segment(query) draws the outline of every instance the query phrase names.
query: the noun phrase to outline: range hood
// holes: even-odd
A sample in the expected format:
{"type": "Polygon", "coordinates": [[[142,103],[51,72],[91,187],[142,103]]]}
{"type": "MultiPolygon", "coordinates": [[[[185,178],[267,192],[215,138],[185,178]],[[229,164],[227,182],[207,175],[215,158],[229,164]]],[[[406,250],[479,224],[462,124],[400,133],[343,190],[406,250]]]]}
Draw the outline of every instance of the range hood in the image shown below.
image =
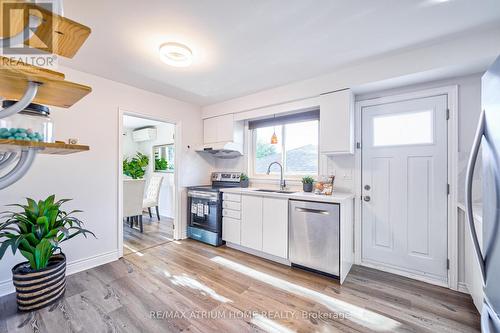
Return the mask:
{"type": "Polygon", "coordinates": [[[217,158],[226,159],[234,158],[238,157],[243,156],[243,144],[234,142],[220,142],[218,143],[206,144],[199,146],[196,150],[197,152],[209,154],[217,158]]]}

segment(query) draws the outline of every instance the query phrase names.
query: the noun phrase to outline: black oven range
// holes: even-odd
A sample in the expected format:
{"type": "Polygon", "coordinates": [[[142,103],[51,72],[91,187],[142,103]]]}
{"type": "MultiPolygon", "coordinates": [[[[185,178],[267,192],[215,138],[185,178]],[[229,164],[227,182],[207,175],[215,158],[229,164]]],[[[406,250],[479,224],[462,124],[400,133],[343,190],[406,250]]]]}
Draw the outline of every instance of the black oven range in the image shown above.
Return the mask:
{"type": "Polygon", "coordinates": [[[222,195],[221,188],[236,187],[240,187],[240,177],[241,173],[237,172],[214,172],[211,176],[212,184],[208,185],[188,187],[188,216],[187,233],[188,237],[208,244],[219,246],[223,244],[222,237],[222,195]]]}

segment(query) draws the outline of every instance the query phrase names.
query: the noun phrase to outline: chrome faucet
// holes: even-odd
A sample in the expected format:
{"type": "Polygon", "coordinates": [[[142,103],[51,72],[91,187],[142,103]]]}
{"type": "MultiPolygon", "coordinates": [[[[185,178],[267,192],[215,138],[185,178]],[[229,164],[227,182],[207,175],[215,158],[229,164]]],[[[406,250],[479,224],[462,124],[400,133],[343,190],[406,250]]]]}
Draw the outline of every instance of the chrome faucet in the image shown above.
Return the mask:
{"type": "Polygon", "coordinates": [[[280,169],[280,190],[282,190],[282,191],[286,189],[286,183],[283,176],[283,166],[278,162],[273,162],[268,166],[267,175],[271,174],[270,173],[270,169],[273,164],[275,164],[279,165],[280,169]]]}

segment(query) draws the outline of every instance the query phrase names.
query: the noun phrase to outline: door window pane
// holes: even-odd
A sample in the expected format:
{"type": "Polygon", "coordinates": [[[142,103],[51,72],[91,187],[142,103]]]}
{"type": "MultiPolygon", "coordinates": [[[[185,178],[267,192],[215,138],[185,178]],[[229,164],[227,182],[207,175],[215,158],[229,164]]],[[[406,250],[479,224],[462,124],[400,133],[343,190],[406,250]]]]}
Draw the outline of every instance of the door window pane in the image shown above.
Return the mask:
{"type": "Polygon", "coordinates": [[[393,146],[402,145],[425,144],[429,144],[433,143],[433,110],[427,110],[427,111],[408,113],[402,113],[394,115],[389,115],[377,116],[373,118],[373,146],[393,146]]]}
{"type": "MultiPolygon", "coordinates": [[[[255,159],[254,168],[256,174],[265,174],[270,163],[274,162],[278,162],[282,163],[282,144],[283,140],[282,131],[282,126],[277,126],[275,127],[267,127],[255,129],[255,159]],[[278,139],[278,144],[270,144],[274,129],[278,139]]],[[[279,167],[273,167],[271,169],[272,173],[279,173],[279,167]]]]}
{"type": "Polygon", "coordinates": [[[285,125],[285,157],[286,173],[288,174],[301,175],[314,175],[318,173],[318,120],[289,124],[285,125]]]}

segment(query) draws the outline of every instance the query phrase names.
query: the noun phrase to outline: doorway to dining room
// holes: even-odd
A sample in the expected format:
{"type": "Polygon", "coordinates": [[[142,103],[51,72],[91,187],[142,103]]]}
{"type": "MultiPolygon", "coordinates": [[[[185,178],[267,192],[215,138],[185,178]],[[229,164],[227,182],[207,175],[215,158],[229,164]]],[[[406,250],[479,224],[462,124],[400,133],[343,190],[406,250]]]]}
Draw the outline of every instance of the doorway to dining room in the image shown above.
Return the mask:
{"type": "Polygon", "coordinates": [[[175,183],[175,135],[176,125],[167,122],[149,119],[133,115],[124,114],[122,118],[121,143],[121,154],[122,170],[121,174],[122,204],[123,255],[140,252],[151,247],[172,241],[174,237],[174,221],[176,216],[175,183]]]}

